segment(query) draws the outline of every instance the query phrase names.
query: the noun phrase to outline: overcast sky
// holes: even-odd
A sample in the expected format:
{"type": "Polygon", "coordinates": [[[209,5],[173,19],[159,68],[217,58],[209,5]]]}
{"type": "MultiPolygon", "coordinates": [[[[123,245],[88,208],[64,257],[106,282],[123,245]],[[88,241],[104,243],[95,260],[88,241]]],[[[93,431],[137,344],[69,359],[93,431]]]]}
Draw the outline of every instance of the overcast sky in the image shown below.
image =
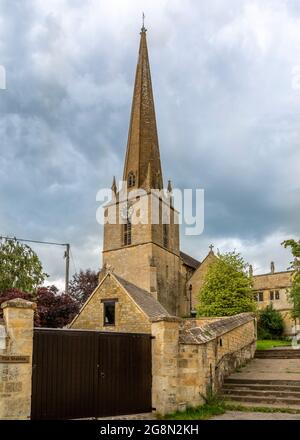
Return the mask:
{"type": "MultiPolygon", "coordinates": [[[[300,236],[300,85],[297,79],[300,69],[300,0],[144,0],[0,0],[0,64],[6,68],[7,89],[0,92],[0,234],[40,240],[52,240],[71,243],[73,258],[71,268],[98,268],[101,263],[102,230],[96,221],[96,194],[99,189],[111,185],[112,175],[121,178],[125,152],[142,11],[146,13],[146,23],[164,178],[171,178],[174,186],[180,188],[205,188],[205,231],[200,237],[181,236],[181,249],[199,259],[206,256],[210,242],[222,251],[238,249],[253,266],[256,274],[268,271],[270,261],[274,259],[277,270],[285,270],[290,260],[290,254],[279,245],[284,238],[300,236]]],[[[57,247],[34,246],[53,282],[64,277],[63,250],[57,247]]]]}

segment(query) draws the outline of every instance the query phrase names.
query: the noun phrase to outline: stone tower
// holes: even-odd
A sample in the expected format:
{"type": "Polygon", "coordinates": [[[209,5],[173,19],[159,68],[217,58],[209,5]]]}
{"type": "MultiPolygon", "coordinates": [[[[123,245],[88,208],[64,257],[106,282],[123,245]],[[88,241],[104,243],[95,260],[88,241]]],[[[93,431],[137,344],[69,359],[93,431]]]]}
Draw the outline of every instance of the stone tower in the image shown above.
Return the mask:
{"type": "Polygon", "coordinates": [[[105,223],[104,230],[103,264],[113,267],[114,272],[128,281],[151,292],[168,311],[173,314],[179,314],[180,294],[183,288],[180,274],[181,268],[179,245],[179,226],[177,220],[178,212],[172,207],[171,185],[169,181],[167,190],[163,193],[153,195],[153,190],[163,190],[163,179],[160,155],[153,94],[146,36],[146,30],[143,25],[141,32],[140,43],[133,96],[123,179],[123,188],[117,188],[114,178],[112,188],[115,198],[107,206],[107,212],[112,209],[116,210],[116,224],[105,223]],[[129,194],[142,190],[143,194],[135,197],[125,204],[121,196],[126,188],[129,194]],[[137,223],[137,219],[145,206],[147,210],[142,222],[137,223]]]}

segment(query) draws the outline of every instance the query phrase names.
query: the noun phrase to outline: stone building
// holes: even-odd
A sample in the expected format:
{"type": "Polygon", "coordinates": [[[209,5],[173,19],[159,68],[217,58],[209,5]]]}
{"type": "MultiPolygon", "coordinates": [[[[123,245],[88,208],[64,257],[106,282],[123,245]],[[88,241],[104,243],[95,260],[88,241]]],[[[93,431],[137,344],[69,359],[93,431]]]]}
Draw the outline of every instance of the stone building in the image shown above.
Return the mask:
{"type": "Polygon", "coordinates": [[[271,304],[272,304],[274,308],[280,312],[284,320],[284,324],[285,328],[284,331],[286,335],[293,335],[293,327],[297,324],[291,317],[291,310],[293,305],[289,299],[288,293],[289,293],[292,283],[293,271],[276,272],[274,261],[271,264],[270,272],[265,274],[257,275],[253,277],[254,282],[253,287],[259,310],[262,309],[271,304]]]}

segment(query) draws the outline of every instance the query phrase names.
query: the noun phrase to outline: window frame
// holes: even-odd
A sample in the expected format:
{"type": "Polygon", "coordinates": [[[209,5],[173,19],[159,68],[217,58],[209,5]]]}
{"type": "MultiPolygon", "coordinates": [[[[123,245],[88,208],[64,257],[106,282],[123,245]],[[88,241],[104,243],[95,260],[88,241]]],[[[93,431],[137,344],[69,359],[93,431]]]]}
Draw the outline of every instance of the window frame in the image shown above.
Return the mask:
{"type": "Polygon", "coordinates": [[[130,171],[128,175],[127,182],[128,180],[128,187],[130,187],[130,188],[135,186],[136,184],[136,177],[134,172],[132,171],[130,171]]]}
{"type": "Polygon", "coordinates": [[[127,220],[125,224],[123,224],[122,235],[123,246],[128,246],[132,244],[132,226],[131,222],[129,218],[127,218],[127,220]]]}
{"type": "Polygon", "coordinates": [[[101,302],[103,305],[103,326],[106,327],[115,327],[116,325],[116,304],[118,301],[118,299],[112,299],[106,298],[108,299],[102,299],[101,302]],[[114,310],[113,323],[106,323],[106,306],[108,305],[112,305],[114,306],[114,310]]]}

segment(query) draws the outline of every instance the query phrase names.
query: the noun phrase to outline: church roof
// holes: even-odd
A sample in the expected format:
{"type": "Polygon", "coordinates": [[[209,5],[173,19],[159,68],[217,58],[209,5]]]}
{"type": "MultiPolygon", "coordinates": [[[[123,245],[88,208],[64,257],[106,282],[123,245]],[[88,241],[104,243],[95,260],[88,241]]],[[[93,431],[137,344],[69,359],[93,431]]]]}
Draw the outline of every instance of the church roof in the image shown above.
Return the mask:
{"type": "Polygon", "coordinates": [[[124,173],[123,180],[127,182],[129,173],[134,173],[137,187],[148,191],[152,189],[163,189],[163,183],[156,119],[149,60],[146,37],[146,29],[142,27],[141,34],[138,61],[136,71],[134,90],[133,95],[127,147],[124,169],[124,173]]]}
{"type": "Polygon", "coordinates": [[[199,261],[192,257],[187,254],[183,253],[185,252],[180,251],[180,256],[183,261],[183,262],[185,265],[190,267],[194,269],[197,269],[201,264],[199,261]]]}
{"type": "Polygon", "coordinates": [[[149,318],[150,320],[159,318],[164,317],[171,316],[163,306],[155,299],[151,293],[135,285],[115,274],[113,274],[117,280],[131,297],[134,301],[143,311],[149,318]]]}

